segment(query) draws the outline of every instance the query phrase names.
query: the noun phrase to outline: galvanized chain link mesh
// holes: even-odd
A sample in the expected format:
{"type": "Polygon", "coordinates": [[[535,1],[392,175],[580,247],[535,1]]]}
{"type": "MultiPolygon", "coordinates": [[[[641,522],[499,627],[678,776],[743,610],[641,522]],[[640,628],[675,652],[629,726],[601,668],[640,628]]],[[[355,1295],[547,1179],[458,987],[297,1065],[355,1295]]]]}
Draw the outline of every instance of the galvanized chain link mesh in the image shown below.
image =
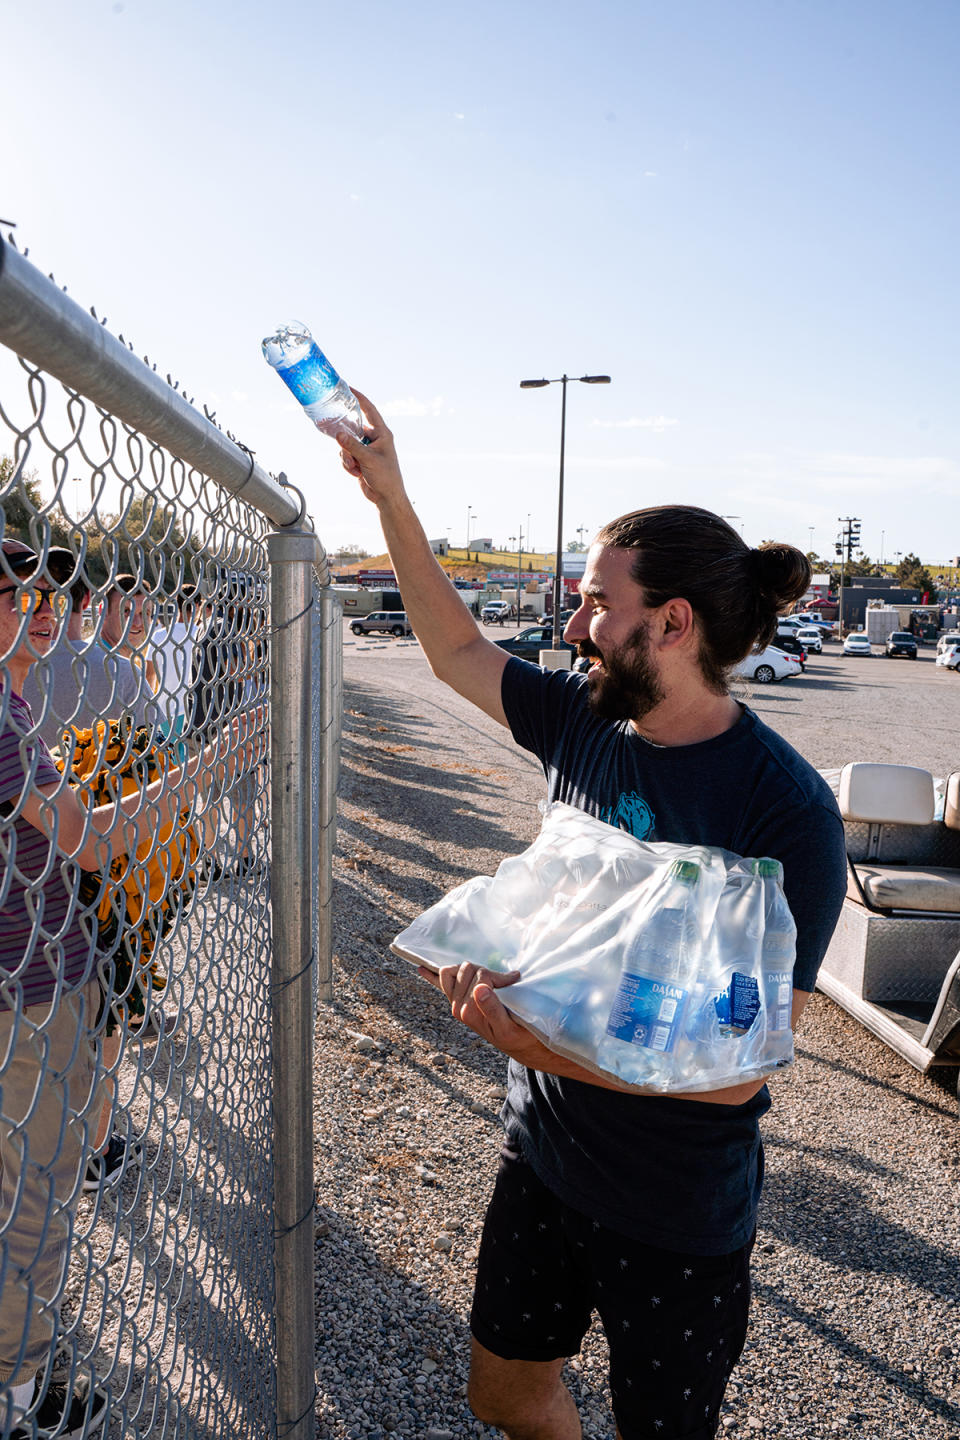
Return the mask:
{"type": "MultiPolygon", "coordinates": [[[[0,590],[0,1437],[46,1433],[69,1404],[83,1433],[110,1436],[255,1436],[275,1434],[269,879],[270,846],[268,713],[271,635],[264,517],[126,425],[0,346],[0,494],[4,524],[0,590]],[[23,1415],[13,1409],[13,1389],[37,1372],[38,1386],[23,1415]],[[101,840],[119,800],[126,793],[127,819],[101,840]],[[45,738],[63,773],[54,774],[35,737],[45,738]],[[37,552],[33,560],[7,543],[16,537],[37,552]],[[105,1161],[94,1153],[105,1134],[111,1138],[105,1161]]],[[[323,649],[334,637],[338,608],[314,588],[314,735],[339,723],[336,662],[323,649]]],[[[331,792],[314,828],[315,918],[325,919],[320,857],[323,828],[332,826],[331,792]]],[[[314,794],[325,778],[315,762],[314,794]]]]}

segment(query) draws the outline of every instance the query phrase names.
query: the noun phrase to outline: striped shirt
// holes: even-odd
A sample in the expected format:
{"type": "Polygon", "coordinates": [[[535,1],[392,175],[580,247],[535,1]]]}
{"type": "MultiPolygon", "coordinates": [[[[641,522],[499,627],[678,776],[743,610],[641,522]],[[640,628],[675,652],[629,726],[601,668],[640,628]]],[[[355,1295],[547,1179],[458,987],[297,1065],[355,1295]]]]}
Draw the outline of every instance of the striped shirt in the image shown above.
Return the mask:
{"type": "Polygon", "coordinates": [[[86,979],[95,953],[92,938],[83,932],[74,893],[80,877],[79,866],[60,855],[41,831],[22,818],[11,818],[25,793],[59,783],[61,777],[44,741],[38,736],[24,738],[34,726],[30,707],[22,697],[0,685],[0,998],[16,1005],[15,983],[22,987],[22,1005],[48,1002],[60,987],[72,988],[86,979]]]}

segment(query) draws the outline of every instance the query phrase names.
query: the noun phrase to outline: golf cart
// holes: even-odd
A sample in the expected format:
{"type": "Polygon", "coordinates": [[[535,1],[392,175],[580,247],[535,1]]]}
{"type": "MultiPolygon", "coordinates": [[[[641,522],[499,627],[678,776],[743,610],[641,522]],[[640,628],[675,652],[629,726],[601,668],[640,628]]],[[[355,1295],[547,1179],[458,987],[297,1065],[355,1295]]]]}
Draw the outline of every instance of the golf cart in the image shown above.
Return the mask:
{"type": "Polygon", "coordinates": [[[912,766],[854,763],[840,770],[838,799],[846,833],[849,884],[840,919],[818,977],[818,987],[922,1073],[939,1066],[960,1066],[960,771],[953,772],[944,783],[941,814],[932,775],[912,766]]]}

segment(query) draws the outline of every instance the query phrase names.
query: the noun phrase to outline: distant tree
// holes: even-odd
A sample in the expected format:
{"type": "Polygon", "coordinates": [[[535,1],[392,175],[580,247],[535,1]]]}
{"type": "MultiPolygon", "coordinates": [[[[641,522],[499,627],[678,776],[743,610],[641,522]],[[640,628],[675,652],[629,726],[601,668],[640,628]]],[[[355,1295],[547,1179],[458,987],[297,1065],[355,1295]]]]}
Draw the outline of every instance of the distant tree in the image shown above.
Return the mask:
{"type": "Polygon", "coordinates": [[[588,548],[587,545],[578,541],[572,540],[567,543],[566,549],[568,553],[582,553],[586,552],[588,548]]]}
{"type": "Polygon", "coordinates": [[[902,558],[894,572],[897,583],[904,587],[930,593],[931,602],[936,600],[938,592],[936,584],[928,568],[924,566],[917,555],[910,553],[902,558]]]}
{"type": "Polygon", "coordinates": [[[0,456],[0,501],[4,519],[3,538],[15,538],[34,548],[41,547],[44,527],[49,525],[51,544],[76,549],[79,533],[54,507],[43,516],[44,504],[36,471],[24,472],[15,480],[15,464],[10,456],[0,456]]]}
{"type": "Polygon", "coordinates": [[[877,576],[882,574],[880,566],[865,555],[861,555],[847,562],[846,569],[847,575],[866,576],[877,576]]]}

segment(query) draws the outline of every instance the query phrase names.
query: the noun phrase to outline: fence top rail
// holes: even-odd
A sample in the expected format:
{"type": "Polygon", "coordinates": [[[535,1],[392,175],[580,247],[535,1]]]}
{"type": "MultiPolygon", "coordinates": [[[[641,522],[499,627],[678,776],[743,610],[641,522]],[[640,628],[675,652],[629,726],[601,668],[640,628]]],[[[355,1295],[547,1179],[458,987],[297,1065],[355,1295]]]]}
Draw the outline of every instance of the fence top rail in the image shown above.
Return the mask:
{"type": "Polygon", "coordinates": [[[197,411],[190,402],[31,263],[14,246],[0,237],[0,343],[102,408],[257,509],[276,526],[309,525],[299,491],[279,485],[248,452],[197,411]]]}

